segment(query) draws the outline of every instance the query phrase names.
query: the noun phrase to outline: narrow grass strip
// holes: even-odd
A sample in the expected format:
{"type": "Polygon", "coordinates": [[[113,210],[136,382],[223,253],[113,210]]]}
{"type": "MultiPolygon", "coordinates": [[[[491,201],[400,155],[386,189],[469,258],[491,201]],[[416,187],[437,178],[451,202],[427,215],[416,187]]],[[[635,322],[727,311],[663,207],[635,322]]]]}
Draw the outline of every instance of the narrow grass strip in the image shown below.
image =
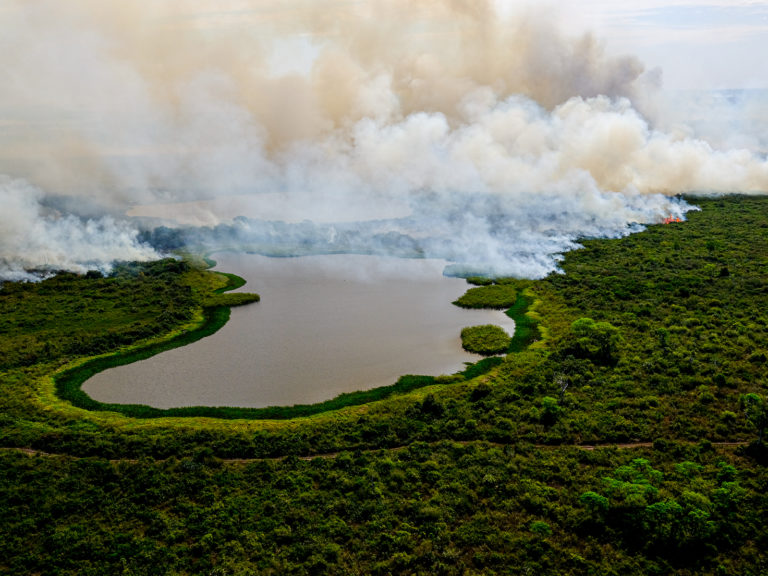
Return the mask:
{"type": "Polygon", "coordinates": [[[514,304],[506,312],[507,316],[513,319],[515,323],[515,329],[509,349],[510,354],[523,351],[535,341],[540,338],[540,333],[537,320],[528,315],[529,308],[533,303],[533,298],[525,294],[522,290],[518,295],[514,304]]]}

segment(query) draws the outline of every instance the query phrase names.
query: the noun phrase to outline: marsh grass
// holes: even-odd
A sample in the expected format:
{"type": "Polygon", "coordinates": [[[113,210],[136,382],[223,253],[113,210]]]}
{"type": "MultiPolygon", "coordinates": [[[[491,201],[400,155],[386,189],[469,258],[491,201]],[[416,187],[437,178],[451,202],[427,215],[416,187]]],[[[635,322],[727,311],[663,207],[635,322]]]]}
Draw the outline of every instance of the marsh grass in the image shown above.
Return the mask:
{"type": "Polygon", "coordinates": [[[498,284],[484,285],[471,288],[453,303],[461,308],[482,309],[505,309],[511,307],[516,302],[517,296],[517,292],[513,284],[498,284]]]}
{"type": "Polygon", "coordinates": [[[512,339],[504,329],[495,325],[488,324],[463,328],[461,332],[462,347],[469,352],[487,356],[500,354],[508,351],[512,339]]]}

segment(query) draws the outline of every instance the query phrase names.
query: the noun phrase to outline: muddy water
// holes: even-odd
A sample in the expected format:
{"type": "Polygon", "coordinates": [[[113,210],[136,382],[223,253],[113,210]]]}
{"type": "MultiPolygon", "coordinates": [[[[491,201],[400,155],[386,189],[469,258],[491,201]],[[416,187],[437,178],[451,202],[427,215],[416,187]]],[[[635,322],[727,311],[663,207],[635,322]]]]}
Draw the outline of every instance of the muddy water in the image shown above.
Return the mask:
{"type": "Polygon", "coordinates": [[[84,384],[83,390],[96,400],[111,403],[139,403],[161,408],[197,405],[255,407],[317,402],[332,398],[341,393],[392,384],[403,374],[448,374],[461,370],[466,362],[477,361],[480,357],[462,351],[459,335],[463,326],[492,323],[502,325],[511,335],[515,323],[500,311],[461,309],[450,304],[469,287],[463,280],[441,276],[444,262],[429,260],[410,260],[357,255],[340,255],[293,258],[269,258],[256,255],[217,253],[217,269],[235,273],[248,280],[244,290],[260,293],[262,302],[233,309],[231,319],[218,333],[190,345],[142,361],[99,373],[84,384]]]}

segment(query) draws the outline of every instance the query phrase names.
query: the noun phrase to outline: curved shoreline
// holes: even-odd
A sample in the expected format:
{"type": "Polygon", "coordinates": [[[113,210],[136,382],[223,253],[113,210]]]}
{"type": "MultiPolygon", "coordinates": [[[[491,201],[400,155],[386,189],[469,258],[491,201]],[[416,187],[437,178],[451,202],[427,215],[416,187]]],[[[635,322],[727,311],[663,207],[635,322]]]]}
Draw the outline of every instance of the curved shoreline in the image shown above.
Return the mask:
{"type": "MultiPolygon", "coordinates": [[[[418,375],[403,375],[393,384],[360,391],[348,392],[319,403],[257,408],[247,408],[212,406],[194,406],[162,409],[142,404],[123,404],[103,403],[95,400],[82,390],[82,384],[97,373],[115,367],[146,359],[160,353],[190,344],[216,333],[230,319],[231,305],[215,305],[203,308],[203,321],[199,326],[166,341],[155,342],[136,349],[121,351],[82,362],[77,366],[53,376],[56,396],[78,408],[87,410],[116,412],[134,418],[199,417],[256,420],[260,419],[283,420],[314,415],[343,408],[362,405],[387,398],[396,394],[404,394],[423,387],[449,382],[469,380],[488,373],[503,361],[502,357],[490,357],[469,365],[464,371],[454,374],[454,378],[418,375]]],[[[520,291],[514,305],[505,313],[516,322],[509,353],[519,352],[535,341],[538,334],[537,321],[527,314],[534,299],[520,291]]],[[[227,284],[214,292],[218,294],[244,286],[246,281],[235,274],[216,272],[227,278],[227,284]]],[[[207,263],[212,266],[216,263],[206,258],[207,263]]]]}

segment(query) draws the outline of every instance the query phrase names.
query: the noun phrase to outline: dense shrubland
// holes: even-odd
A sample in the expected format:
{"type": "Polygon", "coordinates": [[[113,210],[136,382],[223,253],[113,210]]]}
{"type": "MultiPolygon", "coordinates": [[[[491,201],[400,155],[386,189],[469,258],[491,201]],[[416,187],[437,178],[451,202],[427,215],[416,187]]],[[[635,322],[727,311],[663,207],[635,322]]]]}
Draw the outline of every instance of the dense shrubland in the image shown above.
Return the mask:
{"type": "Polygon", "coordinates": [[[38,283],[5,283],[0,293],[0,370],[104,353],[141,340],[162,335],[192,320],[195,309],[240,305],[259,300],[257,295],[244,293],[224,294],[218,290],[240,287],[243,281],[232,275],[206,273],[193,268],[185,261],[169,258],[151,263],[119,263],[107,278],[95,271],[82,275],[61,273],[38,283]]]}
{"type": "Polygon", "coordinates": [[[765,569],[764,477],[749,459],[697,446],[675,446],[663,454],[651,449],[586,451],[572,448],[539,449],[524,445],[504,447],[446,441],[435,444],[414,443],[399,451],[343,452],[333,458],[266,460],[243,463],[221,462],[203,449],[187,457],[163,461],[111,462],[95,459],[37,458],[0,452],[0,483],[1,561],[6,573],[81,574],[308,574],[614,574],[763,574],[765,569]]]}
{"type": "MultiPolygon", "coordinates": [[[[59,289],[29,298],[44,285],[6,285],[0,293],[2,340],[0,444],[62,454],[31,457],[16,451],[0,452],[0,573],[250,574],[763,574],[767,572],[766,450],[757,443],[767,425],[765,360],[768,353],[768,198],[730,197],[695,201],[703,210],[689,214],[689,222],[655,226],[621,240],[590,240],[563,260],[563,272],[535,282],[473,280],[472,301],[497,301],[484,289],[502,287],[518,325],[507,358],[490,358],[458,375],[417,380],[370,403],[283,422],[192,418],[137,419],[113,413],[77,409],[54,397],[50,373],[89,352],[73,347],[78,338],[86,345],[111,330],[125,339],[194,327],[202,318],[203,303],[227,281],[197,270],[176,270],[153,290],[143,291],[141,283],[158,282],[147,271],[114,278],[115,301],[102,303],[90,294],[110,279],[58,277],[59,289]],[[49,322],[61,306],[73,313],[81,301],[85,315],[49,322]],[[161,328],[159,317],[166,308],[182,314],[161,328]],[[24,349],[39,350],[50,340],[51,349],[25,361],[24,349]],[[133,296],[146,300],[145,307],[120,307],[133,296]],[[27,309],[33,301],[50,307],[46,314],[27,309]],[[89,310],[106,321],[101,327],[88,319],[89,310]],[[322,453],[328,457],[303,460],[296,456],[322,453]]],[[[117,339],[98,348],[123,349],[117,339]]]]}
{"type": "Polygon", "coordinates": [[[104,278],[98,272],[80,276],[70,273],[62,273],[38,283],[5,283],[0,294],[0,369],[8,369],[50,361],[61,357],[96,354],[145,338],[161,334],[190,319],[193,296],[191,287],[179,281],[180,273],[188,268],[186,263],[169,259],[145,265],[128,264],[118,265],[110,278],[104,278]]]}

